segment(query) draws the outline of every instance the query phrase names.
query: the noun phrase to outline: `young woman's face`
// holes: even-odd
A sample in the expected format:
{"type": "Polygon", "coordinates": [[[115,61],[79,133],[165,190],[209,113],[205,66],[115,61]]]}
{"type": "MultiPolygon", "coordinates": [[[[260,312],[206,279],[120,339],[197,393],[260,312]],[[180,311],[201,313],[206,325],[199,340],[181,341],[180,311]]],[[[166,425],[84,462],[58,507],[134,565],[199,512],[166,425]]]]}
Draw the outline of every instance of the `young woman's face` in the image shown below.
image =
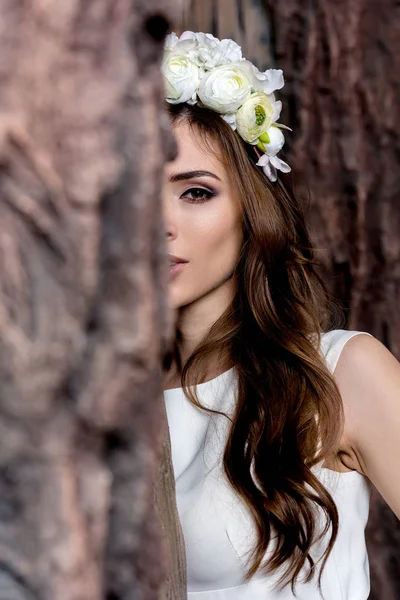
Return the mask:
{"type": "Polygon", "coordinates": [[[216,156],[205,150],[196,136],[195,130],[191,130],[187,124],[181,123],[174,128],[178,146],[178,157],[166,166],[164,192],[164,214],[167,237],[167,250],[172,260],[183,260],[187,262],[170,266],[169,293],[170,302],[173,308],[181,308],[211,294],[230,280],[237,262],[242,242],[241,213],[238,197],[225,169],[216,156]]]}

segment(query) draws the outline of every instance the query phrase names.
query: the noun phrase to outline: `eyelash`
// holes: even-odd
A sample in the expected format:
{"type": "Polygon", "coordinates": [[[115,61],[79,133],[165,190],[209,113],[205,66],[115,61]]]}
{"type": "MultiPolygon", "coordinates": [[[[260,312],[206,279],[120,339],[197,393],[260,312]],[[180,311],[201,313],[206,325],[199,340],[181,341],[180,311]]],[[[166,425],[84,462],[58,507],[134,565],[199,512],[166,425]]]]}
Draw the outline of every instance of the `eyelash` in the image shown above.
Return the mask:
{"type": "Polygon", "coordinates": [[[203,203],[209,201],[212,197],[216,195],[215,192],[210,191],[203,188],[195,187],[193,187],[189,189],[182,195],[182,198],[185,198],[187,202],[192,203],[203,203]],[[187,194],[194,191],[198,191],[202,192],[202,197],[198,198],[187,198],[187,194]]]}

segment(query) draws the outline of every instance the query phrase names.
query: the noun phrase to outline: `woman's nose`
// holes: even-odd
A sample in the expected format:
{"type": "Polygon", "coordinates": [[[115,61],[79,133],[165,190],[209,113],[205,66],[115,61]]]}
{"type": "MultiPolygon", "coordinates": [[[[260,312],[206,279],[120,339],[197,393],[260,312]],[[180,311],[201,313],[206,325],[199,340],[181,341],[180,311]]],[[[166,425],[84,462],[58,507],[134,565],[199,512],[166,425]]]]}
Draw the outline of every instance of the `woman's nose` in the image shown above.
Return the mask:
{"type": "Polygon", "coordinates": [[[166,189],[163,195],[163,211],[164,225],[166,233],[167,240],[171,240],[176,238],[177,234],[176,218],[174,214],[174,206],[173,200],[166,189]]]}

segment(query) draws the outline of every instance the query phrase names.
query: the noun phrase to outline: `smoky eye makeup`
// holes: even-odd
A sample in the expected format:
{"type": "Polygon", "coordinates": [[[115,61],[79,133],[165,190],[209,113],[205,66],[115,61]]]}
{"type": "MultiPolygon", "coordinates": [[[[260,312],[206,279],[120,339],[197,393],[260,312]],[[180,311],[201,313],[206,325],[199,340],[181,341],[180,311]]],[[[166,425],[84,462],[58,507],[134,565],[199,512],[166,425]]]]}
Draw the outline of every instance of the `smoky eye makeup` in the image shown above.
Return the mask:
{"type": "Polygon", "coordinates": [[[207,189],[202,187],[196,186],[192,186],[186,190],[182,195],[181,193],[181,199],[189,203],[203,203],[209,201],[218,194],[216,191],[211,189],[207,189]]]}

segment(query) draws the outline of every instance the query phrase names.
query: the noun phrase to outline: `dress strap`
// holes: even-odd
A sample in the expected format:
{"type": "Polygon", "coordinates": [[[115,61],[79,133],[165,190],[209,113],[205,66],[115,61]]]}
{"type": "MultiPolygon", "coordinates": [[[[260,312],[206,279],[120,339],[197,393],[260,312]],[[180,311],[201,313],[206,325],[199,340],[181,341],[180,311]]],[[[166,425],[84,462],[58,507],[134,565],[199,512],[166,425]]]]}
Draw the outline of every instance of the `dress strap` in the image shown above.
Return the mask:
{"type": "Polygon", "coordinates": [[[336,367],[342,351],[345,345],[350,339],[356,335],[362,334],[374,337],[370,334],[362,331],[350,331],[341,329],[337,329],[322,334],[321,339],[321,350],[325,358],[328,367],[332,374],[336,367]]]}

